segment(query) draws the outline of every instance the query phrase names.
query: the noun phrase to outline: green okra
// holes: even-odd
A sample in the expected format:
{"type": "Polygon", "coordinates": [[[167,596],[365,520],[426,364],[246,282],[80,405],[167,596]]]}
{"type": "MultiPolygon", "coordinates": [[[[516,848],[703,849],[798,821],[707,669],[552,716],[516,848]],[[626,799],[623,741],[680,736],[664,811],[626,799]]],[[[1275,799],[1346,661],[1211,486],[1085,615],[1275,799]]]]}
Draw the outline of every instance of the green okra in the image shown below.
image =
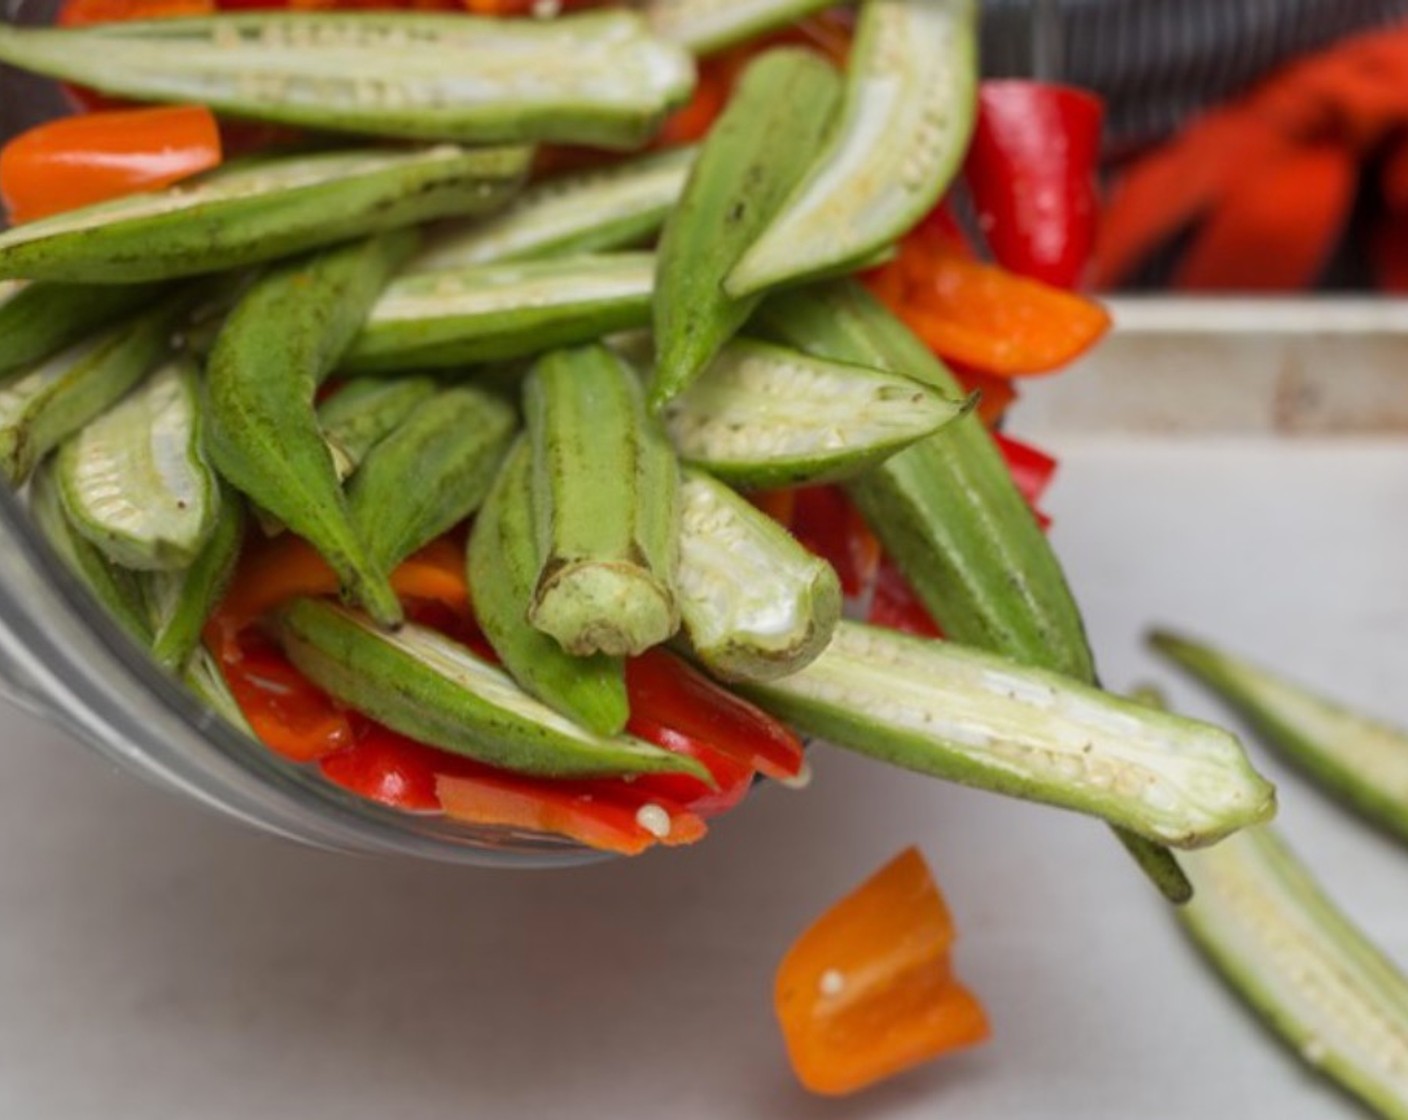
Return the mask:
{"type": "Polygon", "coordinates": [[[189,308],[188,298],[180,297],[105,330],[0,380],[0,471],[13,485],[20,485],[49,451],[95,418],[120,399],[169,352],[172,331],[189,308]]]}
{"type": "Polygon", "coordinates": [[[599,735],[613,735],[623,730],[630,715],[622,659],[601,654],[579,657],[566,653],[556,640],[529,625],[528,614],[540,568],[532,507],[532,454],[525,437],[510,452],[476,520],[468,548],[468,575],[473,594],[476,620],[508,672],[522,688],[552,708],[599,735]]]}
{"type": "Polygon", "coordinates": [[[353,529],[363,541],[373,567],[387,574],[410,554],[470,516],[484,500],[518,423],[514,411],[504,400],[468,386],[446,389],[422,403],[400,426],[377,444],[362,462],[348,489],[348,505],[353,529]]]}
{"type": "Polygon", "coordinates": [[[862,0],[856,36],[848,62],[846,92],[838,119],[821,154],[770,223],[730,273],[724,287],[736,298],[815,277],[852,265],[897,240],[936,204],[959,168],[971,134],[977,99],[977,0],[862,0]]]}
{"type": "Polygon", "coordinates": [[[1210,844],[1243,827],[1268,820],[1275,810],[1274,789],[1252,768],[1235,737],[1215,726],[1158,712],[1062,676],[952,642],[925,639],[842,620],[825,652],[800,672],[771,682],[739,686],[761,705],[804,731],[846,748],[921,773],[1097,816],[1161,844],[1190,848],[1210,844]]]}
{"type": "Polygon", "coordinates": [[[677,593],[684,631],[696,656],[714,675],[731,680],[771,680],[800,670],[819,656],[831,639],[841,614],[842,594],[837,575],[831,566],[798,543],[784,528],[720,482],[699,471],[687,471],[681,487],[681,527],[677,593]]]}
{"type": "Polygon", "coordinates": [[[1206,686],[1235,711],[1245,717],[1262,736],[1326,790],[1359,815],[1404,840],[1408,840],[1408,733],[1362,714],[1259,666],[1201,643],[1163,631],[1155,631],[1148,639],[1153,647],[1206,686]]]}
{"type": "Polygon", "coordinates": [[[678,544],[678,467],[672,450],[646,413],[636,375],[614,354],[601,345],[552,352],[539,361],[525,384],[524,405],[532,452],[532,493],[540,569],[528,620],[572,654],[634,655],[671,637],[680,624],[674,589],[678,544]]]}
{"type": "Polygon", "coordinates": [[[708,772],[696,761],[623,735],[604,737],[584,729],[522,691],[507,674],[436,632],[410,623],[394,633],[380,630],[365,617],[327,601],[300,598],[280,610],[275,618],[279,637],[294,664],[314,682],[342,702],[409,737],[513,771],[549,777],[615,776],[654,772],[690,773],[708,779],[708,772]]]}
{"type": "Polygon", "coordinates": [[[57,479],[72,526],[118,565],[138,571],[170,571],[190,567],[214,531],[219,517],[221,490],[202,448],[197,372],[191,362],[179,358],[162,366],[133,391],[66,441],[57,454],[57,479]]]}
{"type": "Polygon", "coordinates": [[[682,459],[732,484],[747,488],[785,486],[836,480],[854,476],[963,417],[971,403],[944,395],[878,365],[853,365],[762,342],[740,339],[727,343],[701,377],[665,406],[661,417],[682,459]]]}
{"type": "Polygon", "coordinates": [[[244,543],[246,519],[242,500],[230,487],[224,487],[214,528],[204,546],[189,567],[178,571],[153,572],[146,574],[142,585],[153,634],[151,649],[154,659],[167,668],[174,671],[186,666],[199,645],[204,627],[222,598],[234,573],[244,543]]]}
{"type": "Polygon", "coordinates": [[[235,487],[313,545],[335,570],[347,594],[383,624],[399,623],[402,609],[384,574],[369,558],[364,542],[353,528],[333,457],[323,437],[313,405],[316,388],[331,373],[390,274],[413,252],[417,240],[411,231],[400,231],[287,262],[265,274],[245,295],[228,318],[208,363],[206,386],[208,449],[216,468],[235,487]]]}
{"type": "Polygon", "coordinates": [[[61,561],[124,631],[145,647],[149,645],[152,635],[138,574],[117,566],[74,530],[64,509],[52,461],[47,461],[36,470],[30,484],[28,508],[38,530],[61,561]]]}
{"type": "Polygon", "coordinates": [[[723,280],[774,215],[819,151],[840,96],[841,80],[835,68],[814,52],[800,48],[767,51],[748,66],[723,113],[704,142],[678,204],[666,221],[659,248],[653,307],[656,355],[648,402],[655,411],[697,379],[727,340],[746,322],[761,296],[734,299],[723,290],[723,280]]]}
{"type": "Polygon", "coordinates": [[[616,250],[639,245],[659,231],[671,207],[677,202],[696,154],[694,146],[681,146],[597,168],[558,175],[526,187],[502,211],[487,217],[448,223],[427,233],[425,247],[407,267],[416,271],[458,269],[474,266],[616,250]]]}
{"type": "Polygon", "coordinates": [[[87,283],[126,284],[232,269],[449,215],[487,213],[506,203],[527,171],[528,150],[517,148],[468,149],[445,145],[418,149],[368,149],[243,159],[161,191],[140,193],[33,221],[0,233],[0,276],[87,283]]]}
{"type": "Polygon", "coordinates": [[[476,143],[553,141],[631,150],[649,139],[670,109],[686,100],[693,86],[693,62],[681,48],[650,36],[641,17],[627,11],[591,12],[537,22],[411,12],[265,12],[174,20],[132,21],[67,29],[0,27],[0,62],[136,100],[204,104],[221,113],[330,131],[476,143]]]}
{"type": "Polygon", "coordinates": [[[646,0],[643,13],[652,32],[662,39],[679,44],[697,54],[708,54],[729,46],[756,38],[765,32],[787,26],[832,6],[831,0],[693,0],[646,0]]]}
{"type": "Polygon", "coordinates": [[[155,302],[164,289],[157,285],[83,285],[19,281],[0,281],[0,374],[41,361],[86,336],[155,302]]]}
{"type": "Polygon", "coordinates": [[[255,734],[233,694],[215,656],[203,646],[198,646],[192,653],[182,672],[182,681],[191,692],[212,712],[235,729],[255,738],[255,734]]]}
{"type": "Polygon", "coordinates": [[[341,386],[332,396],[318,406],[317,417],[325,438],[333,452],[338,473],[344,478],[354,474],[357,467],[372,449],[406,420],[424,402],[434,396],[438,389],[437,381],[427,376],[413,376],[395,379],[375,378],[354,379],[341,386]]]}
{"type": "Polygon", "coordinates": [[[592,341],[616,331],[649,323],[654,261],[652,254],[631,252],[563,258],[404,275],[392,282],[371,310],[363,329],[345,356],[344,367],[355,372],[461,367],[468,364],[530,355],[554,347],[592,341]]]}

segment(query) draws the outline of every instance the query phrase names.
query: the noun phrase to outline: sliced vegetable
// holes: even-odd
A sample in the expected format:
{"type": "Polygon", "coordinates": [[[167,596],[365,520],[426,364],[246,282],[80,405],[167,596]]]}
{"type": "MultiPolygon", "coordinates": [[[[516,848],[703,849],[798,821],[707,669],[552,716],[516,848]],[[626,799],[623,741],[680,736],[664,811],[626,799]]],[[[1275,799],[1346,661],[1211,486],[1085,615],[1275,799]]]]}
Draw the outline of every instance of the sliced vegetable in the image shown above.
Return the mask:
{"type": "Polygon", "coordinates": [[[357,379],[339,386],[336,392],[317,406],[317,419],[341,473],[352,474],[377,444],[402,425],[413,412],[437,392],[437,384],[430,376],[389,379],[377,378],[357,379]]]}
{"type": "Polygon", "coordinates": [[[393,282],[375,304],[362,331],[346,356],[345,367],[356,372],[448,367],[533,354],[557,346],[592,341],[619,330],[648,324],[655,258],[649,253],[616,253],[404,275],[393,282]]]}
{"type": "Polygon", "coordinates": [[[842,487],[835,485],[822,485],[797,488],[788,492],[792,495],[792,516],[785,524],[808,550],[827,561],[837,573],[844,595],[853,598],[863,598],[873,587],[882,558],[882,551],[878,540],[855,505],[850,501],[842,487]]]}
{"type": "Polygon", "coordinates": [[[865,620],[871,624],[926,638],[939,638],[944,636],[892,558],[884,556],[877,571],[872,598],[865,620]]]}
{"type": "Polygon", "coordinates": [[[1358,814],[1408,841],[1408,733],[1355,712],[1315,692],[1246,661],[1184,637],[1158,630],[1149,637],[1152,646],[1204,684],[1254,726],[1272,744],[1358,814]]]}
{"type": "Polygon", "coordinates": [[[135,390],[68,440],[58,454],[57,476],[65,507],[73,526],[118,565],[140,571],[170,571],[190,567],[211,536],[219,519],[221,500],[220,483],[207,462],[202,445],[196,369],[189,361],[177,360],[164,365],[135,390]]]}
{"type": "Polygon", "coordinates": [[[653,303],[656,361],[648,397],[655,411],[697,379],[722,347],[746,321],[761,296],[735,299],[724,292],[723,280],[773,217],[820,149],[842,86],[834,67],[812,51],[796,48],[767,51],[747,67],[726,109],[705,140],[679,202],[667,218],[661,239],[653,303]]]}
{"type": "Polygon", "coordinates": [[[137,100],[199,103],[225,114],[333,131],[479,143],[552,140],[628,149],[647,141],[670,108],[687,97],[694,76],[688,54],[648,35],[641,17],[626,11],[601,11],[543,21],[480,19],[468,16],[415,13],[273,12],[100,25],[79,29],[45,29],[0,25],[0,59],[22,68],[137,100]]]}
{"type": "Polygon", "coordinates": [[[685,772],[708,779],[708,771],[699,763],[626,736],[602,737],[581,728],[519,689],[504,672],[472,655],[468,649],[425,628],[410,623],[393,633],[378,629],[369,619],[327,601],[300,598],[280,609],[276,617],[280,640],[292,661],[309,679],[352,708],[413,739],[516,772],[557,777],[617,775],[652,772],[685,772]]]}
{"type": "Polygon", "coordinates": [[[247,720],[227,682],[214,655],[203,646],[197,646],[186,663],[181,675],[182,682],[206,707],[236,730],[253,737],[255,733],[247,720]]]}
{"type": "Polygon", "coordinates": [[[809,553],[788,532],[721,483],[699,472],[688,472],[681,487],[681,530],[677,593],[684,629],[694,653],[713,673],[726,679],[768,680],[796,671],[817,657],[829,641],[840,616],[842,595],[838,578],[828,563],[809,553]]]}
{"type": "Polygon", "coordinates": [[[644,15],[652,32],[661,38],[678,44],[697,54],[708,54],[732,45],[754,39],[765,32],[784,27],[830,6],[831,0],[736,0],[722,4],[715,0],[646,0],[644,15]]]}
{"type": "Polygon", "coordinates": [[[736,340],[726,345],[702,377],[665,407],[663,419],[682,458],[737,486],[766,487],[817,482],[854,476],[965,414],[968,403],[943,396],[910,379],[869,366],[845,364],[758,341],[736,340]]]}
{"type": "Polygon", "coordinates": [[[155,285],[79,285],[0,280],[0,374],[44,360],[63,348],[117,320],[136,313],[156,301],[164,289],[155,285]]]}
{"type": "Polygon", "coordinates": [[[32,222],[0,234],[0,277],[123,284],[224,270],[262,262],[321,246],[450,215],[490,212],[505,203],[528,168],[525,148],[466,149],[445,145],[424,149],[369,149],[243,160],[164,191],[129,196],[32,222]]]}
{"type": "Polygon", "coordinates": [[[992,438],[1008,467],[1014,483],[1026,502],[1034,509],[1049,486],[1056,472],[1057,462],[1052,456],[1033,445],[1016,440],[1000,432],[994,432],[992,438]]]}
{"type": "Polygon", "coordinates": [[[830,273],[866,259],[901,236],[936,204],[957,170],[971,134],[977,70],[976,53],[977,4],[972,0],[864,0],[848,68],[848,81],[840,117],[814,166],[729,276],[724,287],[735,298],[830,273]]]}
{"type": "Polygon", "coordinates": [[[333,459],[317,422],[313,401],[317,387],[332,371],[389,275],[415,249],[415,234],[402,231],[290,261],[268,272],[246,293],[225,323],[208,364],[206,396],[209,453],[223,476],[263,508],[316,546],[339,576],[347,593],[383,624],[395,624],[402,610],[381,569],[369,557],[365,540],[354,529],[333,459]]]}
{"type": "Polygon", "coordinates": [[[413,812],[436,812],[442,808],[436,789],[436,768],[446,757],[442,753],[375,725],[369,725],[368,729],[360,733],[356,743],[325,756],[319,760],[319,769],[328,780],[365,798],[395,808],[413,812]]]}
{"type": "Polygon", "coordinates": [[[803,933],[781,962],[775,982],[775,1009],[794,1071],[806,1089],[825,1095],[849,1094],[955,1049],[985,1041],[990,1034],[986,1015],[975,997],[954,978],[950,954],[956,935],[949,911],[919,851],[910,847],[834,906],[803,933]]]}
{"type": "Polygon", "coordinates": [[[475,616],[505,668],[525,691],[597,734],[610,736],[623,730],[630,714],[621,659],[600,654],[578,657],[565,652],[555,639],[531,626],[528,616],[540,567],[532,503],[532,455],[526,440],[521,440],[508,456],[478,516],[468,549],[469,580],[475,591],[475,616]]]}
{"type": "Polygon", "coordinates": [[[649,797],[659,797],[705,819],[719,815],[735,807],[746,797],[754,782],[755,772],[747,763],[705,741],[688,735],[669,725],[658,724],[643,716],[633,715],[628,726],[629,734],[672,752],[696,759],[706,767],[713,781],[709,784],[694,776],[681,774],[645,775],[629,779],[633,792],[649,797]]]}
{"type": "Polygon", "coordinates": [[[635,246],[656,234],[680,194],[696,154],[692,147],[681,147],[609,165],[557,176],[528,186],[500,214],[435,230],[410,267],[415,270],[457,270],[471,266],[613,250],[635,246]]]}
{"type": "Polygon", "coordinates": [[[572,654],[634,655],[669,638],[680,625],[674,590],[678,548],[678,466],[666,442],[646,415],[637,378],[613,352],[601,346],[552,352],[538,362],[525,386],[524,404],[532,452],[532,493],[540,568],[528,620],[572,654]]]}
{"type": "Polygon", "coordinates": [[[1094,815],[1154,841],[1178,847],[1206,846],[1238,829],[1270,818],[1275,808],[1273,788],[1252,769],[1235,737],[1213,726],[1152,711],[1064,677],[951,642],[930,641],[843,620],[828,648],[811,665],[788,678],[739,686],[770,711],[808,733],[871,757],[934,776],[1094,815]]]}
{"type": "Polygon", "coordinates": [[[214,115],[202,106],[179,106],[165,108],[105,111],[62,118],[39,125],[9,140],[0,151],[0,194],[12,223],[22,223],[142,191],[160,189],[220,165],[222,154],[220,136],[214,115]]]}

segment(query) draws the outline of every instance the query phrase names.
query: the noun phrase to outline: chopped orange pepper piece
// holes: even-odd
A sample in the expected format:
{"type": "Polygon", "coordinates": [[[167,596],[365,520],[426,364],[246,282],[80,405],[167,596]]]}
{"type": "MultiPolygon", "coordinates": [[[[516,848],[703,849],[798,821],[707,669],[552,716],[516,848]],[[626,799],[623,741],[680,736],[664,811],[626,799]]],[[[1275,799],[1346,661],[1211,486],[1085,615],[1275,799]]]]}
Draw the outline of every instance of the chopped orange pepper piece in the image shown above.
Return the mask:
{"type": "Polygon", "coordinates": [[[910,847],[831,909],[801,936],[784,958],[776,978],[775,1006],[793,1068],[806,1089],[825,1095],[849,1094],[949,1051],[983,1041],[990,1035],[986,1014],[974,996],[953,978],[949,953],[955,934],[950,914],[919,851],[910,847]]]}

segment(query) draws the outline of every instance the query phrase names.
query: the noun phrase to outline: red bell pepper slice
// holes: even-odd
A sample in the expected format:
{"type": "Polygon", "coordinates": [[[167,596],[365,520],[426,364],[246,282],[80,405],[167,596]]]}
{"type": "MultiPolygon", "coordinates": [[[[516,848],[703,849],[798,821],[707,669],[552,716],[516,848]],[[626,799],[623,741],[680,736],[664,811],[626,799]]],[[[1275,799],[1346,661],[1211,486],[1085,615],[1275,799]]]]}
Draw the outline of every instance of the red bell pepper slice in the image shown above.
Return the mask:
{"type": "Polygon", "coordinates": [[[868,623],[923,637],[942,638],[942,632],[893,559],[885,555],[880,564],[867,617],[868,623]]]}
{"type": "Polygon", "coordinates": [[[222,157],[220,134],[213,114],[202,106],[176,106],[130,110],[115,110],[58,119],[21,133],[0,149],[0,194],[12,222],[20,223],[137,192],[161,188],[219,165],[222,157]]]}
{"type": "Polygon", "coordinates": [[[1006,463],[1018,489],[1029,504],[1034,507],[1047,490],[1056,472],[1057,462],[1052,456],[1033,445],[1016,440],[1000,432],[993,432],[993,438],[1006,463]]]}
{"type": "Polygon", "coordinates": [[[704,818],[716,816],[733,808],[742,801],[751,787],[755,771],[750,764],[704,741],[634,712],[626,728],[630,734],[669,751],[696,759],[705,765],[715,782],[714,788],[691,774],[650,774],[638,776],[630,783],[633,789],[675,803],[704,818]]]}
{"type": "Polygon", "coordinates": [[[67,28],[100,23],[158,19],[188,16],[201,16],[213,14],[216,6],[213,0],[64,0],[56,16],[56,23],[67,28]]]}
{"type": "Polygon", "coordinates": [[[980,84],[975,129],[963,170],[983,233],[997,263],[1022,276],[1067,289],[1081,285],[1094,250],[1099,209],[1097,178],[1104,110],[1098,97],[1073,87],[1017,79],[988,80],[980,84]]]}
{"type": "Polygon", "coordinates": [[[844,593],[851,598],[863,595],[873,581],[880,557],[880,545],[859,511],[839,487],[826,485],[799,488],[794,491],[791,530],[800,542],[811,551],[829,562],[836,571],[844,593]]]}
{"type": "Polygon", "coordinates": [[[675,730],[687,738],[704,743],[767,776],[782,780],[797,777],[805,761],[801,739],[789,728],[750,703],[733,694],[676,655],[658,647],[626,662],[626,681],[632,717],[675,730]]]}
{"type": "Polygon", "coordinates": [[[443,752],[402,736],[378,724],[363,721],[354,744],[322,757],[318,763],[321,772],[332,783],[368,799],[394,808],[416,812],[438,812],[442,808],[436,790],[437,772],[454,760],[443,752]]]}

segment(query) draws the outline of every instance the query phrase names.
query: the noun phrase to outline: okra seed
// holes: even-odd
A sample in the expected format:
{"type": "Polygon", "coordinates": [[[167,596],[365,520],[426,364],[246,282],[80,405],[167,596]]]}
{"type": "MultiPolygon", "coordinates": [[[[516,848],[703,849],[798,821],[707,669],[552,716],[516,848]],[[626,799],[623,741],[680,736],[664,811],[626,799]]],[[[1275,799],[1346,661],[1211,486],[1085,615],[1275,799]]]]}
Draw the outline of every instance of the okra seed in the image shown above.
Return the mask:
{"type": "Polygon", "coordinates": [[[827,969],[821,975],[818,982],[818,990],[824,997],[834,997],[840,995],[846,987],[846,979],[843,973],[836,969],[827,969]]]}
{"type": "Polygon", "coordinates": [[[635,818],[638,825],[647,832],[659,839],[666,839],[671,833],[671,820],[667,811],[660,805],[653,803],[648,803],[641,806],[637,811],[635,818]]]}

